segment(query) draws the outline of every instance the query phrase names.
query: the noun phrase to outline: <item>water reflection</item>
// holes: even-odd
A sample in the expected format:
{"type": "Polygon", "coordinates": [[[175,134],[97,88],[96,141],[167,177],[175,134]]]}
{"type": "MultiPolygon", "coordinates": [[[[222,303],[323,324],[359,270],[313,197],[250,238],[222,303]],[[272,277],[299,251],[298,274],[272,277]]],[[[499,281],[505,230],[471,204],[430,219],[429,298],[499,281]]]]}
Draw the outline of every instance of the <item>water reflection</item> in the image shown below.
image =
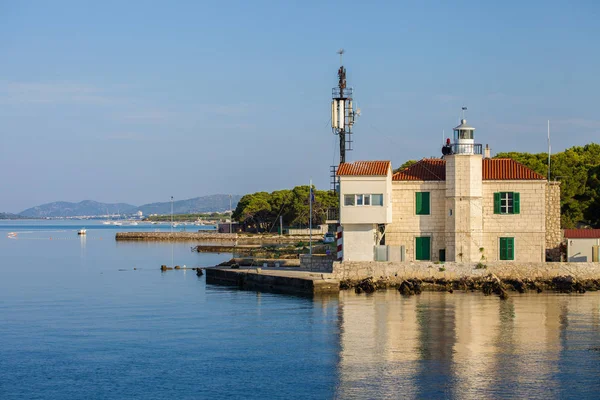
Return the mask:
{"type": "Polygon", "coordinates": [[[339,382],[336,398],[436,398],[443,397],[466,398],[495,398],[502,397],[543,398],[560,394],[571,395],[590,395],[599,389],[600,353],[589,350],[600,345],[599,317],[600,313],[600,294],[590,293],[583,296],[548,294],[514,295],[507,301],[472,293],[441,294],[433,292],[406,298],[392,290],[368,296],[345,292],[340,295],[340,357],[338,367],[339,382]]]}

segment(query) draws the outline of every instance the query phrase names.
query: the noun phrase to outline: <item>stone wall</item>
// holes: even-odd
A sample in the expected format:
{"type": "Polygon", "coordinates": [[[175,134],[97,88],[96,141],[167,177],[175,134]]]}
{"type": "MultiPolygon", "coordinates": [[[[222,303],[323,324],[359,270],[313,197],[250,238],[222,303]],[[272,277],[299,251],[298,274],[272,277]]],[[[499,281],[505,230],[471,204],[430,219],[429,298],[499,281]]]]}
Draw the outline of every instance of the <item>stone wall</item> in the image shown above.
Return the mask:
{"type": "Polygon", "coordinates": [[[487,263],[485,268],[478,268],[476,263],[463,263],[447,262],[443,264],[437,264],[425,262],[339,262],[335,261],[332,266],[331,278],[342,280],[347,279],[358,280],[370,277],[376,279],[385,278],[398,281],[411,278],[459,279],[463,277],[473,277],[486,275],[492,273],[502,279],[548,278],[569,275],[579,279],[600,279],[600,263],[558,263],[536,262],[497,262],[487,263]]]}
{"type": "Polygon", "coordinates": [[[545,205],[545,195],[546,181],[485,181],[483,187],[483,201],[484,217],[483,224],[484,234],[483,255],[486,262],[499,261],[499,237],[514,237],[514,250],[515,262],[545,262],[545,220],[546,216],[545,205]],[[520,192],[520,214],[494,214],[494,202],[493,198],[495,192],[520,192]]]}
{"type": "Polygon", "coordinates": [[[563,239],[562,236],[561,225],[560,182],[548,182],[546,188],[546,213],[545,217],[546,221],[546,232],[545,236],[546,252],[546,258],[553,261],[559,261],[561,256],[560,251],[560,245],[563,239]]]}
{"type": "Polygon", "coordinates": [[[393,183],[393,201],[392,205],[393,213],[393,223],[387,226],[385,233],[385,244],[391,246],[405,246],[405,255],[407,260],[415,260],[415,236],[431,236],[431,243],[432,257],[435,262],[438,258],[439,249],[445,249],[445,181],[439,181],[416,182],[410,181],[398,181],[393,183]],[[430,215],[416,215],[416,192],[430,192],[430,215]]]}
{"type": "Polygon", "coordinates": [[[315,272],[332,273],[332,268],[333,263],[336,259],[336,256],[332,255],[309,255],[305,254],[300,256],[300,266],[301,268],[311,272],[315,272]]]}

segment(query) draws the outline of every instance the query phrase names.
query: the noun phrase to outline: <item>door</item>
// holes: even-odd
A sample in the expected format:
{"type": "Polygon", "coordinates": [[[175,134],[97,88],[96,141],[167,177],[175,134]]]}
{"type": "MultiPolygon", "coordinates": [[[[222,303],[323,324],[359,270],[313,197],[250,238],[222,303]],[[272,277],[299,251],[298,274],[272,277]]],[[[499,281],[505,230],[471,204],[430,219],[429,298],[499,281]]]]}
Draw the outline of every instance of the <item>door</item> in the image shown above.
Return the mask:
{"type": "Polygon", "coordinates": [[[444,262],[446,261],[445,256],[445,249],[440,249],[439,252],[439,260],[440,262],[444,262]]]}
{"type": "Polygon", "coordinates": [[[416,252],[415,256],[416,260],[431,260],[430,250],[431,252],[431,237],[417,237],[415,245],[416,245],[416,252]]]}

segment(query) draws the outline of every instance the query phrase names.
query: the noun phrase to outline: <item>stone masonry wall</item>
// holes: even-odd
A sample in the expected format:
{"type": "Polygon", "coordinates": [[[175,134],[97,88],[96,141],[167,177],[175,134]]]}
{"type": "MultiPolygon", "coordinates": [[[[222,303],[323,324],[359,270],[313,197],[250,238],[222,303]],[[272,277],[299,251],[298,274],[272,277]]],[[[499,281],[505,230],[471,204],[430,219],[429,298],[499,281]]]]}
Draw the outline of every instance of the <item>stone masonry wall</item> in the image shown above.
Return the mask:
{"type": "Polygon", "coordinates": [[[548,182],[546,188],[546,232],[545,236],[546,250],[546,254],[547,258],[553,261],[560,261],[560,251],[559,246],[563,239],[562,236],[561,226],[560,183],[558,182],[548,182]]]}
{"type": "Polygon", "coordinates": [[[487,263],[486,268],[477,269],[475,263],[463,263],[447,262],[443,264],[437,264],[425,262],[337,262],[333,263],[331,278],[340,280],[347,279],[358,280],[370,277],[376,279],[385,278],[398,281],[411,278],[433,278],[458,279],[462,277],[473,277],[486,275],[492,273],[500,278],[509,279],[522,279],[549,278],[568,275],[573,276],[578,279],[600,279],[600,263],[557,263],[535,262],[497,262],[487,263]]]}
{"type": "Polygon", "coordinates": [[[332,273],[332,268],[333,263],[336,259],[336,256],[330,255],[331,256],[321,255],[300,255],[300,267],[307,270],[311,272],[315,272],[332,273]]]}

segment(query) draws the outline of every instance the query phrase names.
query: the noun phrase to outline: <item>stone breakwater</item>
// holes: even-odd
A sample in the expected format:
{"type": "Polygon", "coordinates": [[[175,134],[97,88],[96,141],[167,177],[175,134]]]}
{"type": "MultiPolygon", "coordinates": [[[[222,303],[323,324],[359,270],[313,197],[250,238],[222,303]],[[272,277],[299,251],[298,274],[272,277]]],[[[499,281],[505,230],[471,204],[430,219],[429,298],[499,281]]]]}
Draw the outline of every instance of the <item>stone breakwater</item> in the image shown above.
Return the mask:
{"type": "Polygon", "coordinates": [[[433,264],[429,263],[357,262],[333,262],[331,266],[331,278],[340,280],[340,289],[353,289],[358,293],[368,293],[381,289],[397,289],[404,295],[420,294],[423,290],[434,291],[445,291],[451,293],[456,290],[476,292],[480,291],[487,295],[496,294],[502,299],[507,299],[510,292],[524,293],[530,291],[540,293],[547,290],[565,293],[581,293],[600,290],[600,263],[530,263],[498,262],[486,264],[456,263],[433,264]]]}
{"type": "Polygon", "coordinates": [[[237,240],[237,234],[225,234],[210,232],[129,232],[118,232],[116,235],[116,240],[121,241],[226,241],[231,242],[237,240]]]}
{"type": "MultiPolygon", "coordinates": [[[[121,241],[182,241],[215,242],[234,242],[238,244],[268,244],[295,243],[303,241],[308,243],[309,237],[299,236],[271,235],[259,234],[255,235],[247,234],[207,232],[118,232],[116,235],[116,240],[121,241]]],[[[316,244],[318,238],[313,237],[313,240],[316,244]]]]}
{"type": "Polygon", "coordinates": [[[475,278],[485,276],[491,273],[501,279],[511,279],[550,280],[555,277],[564,276],[571,276],[576,279],[600,279],[600,263],[570,263],[546,262],[548,263],[521,262],[462,263],[450,262],[437,264],[426,262],[355,262],[351,261],[339,262],[331,262],[330,272],[332,278],[343,280],[345,279],[360,280],[370,277],[377,278],[384,278],[397,281],[411,278],[426,279],[438,279],[457,280],[467,277],[475,278]]]}
{"type": "Polygon", "coordinates": [[[321,272],[326,278],[339,280],[341,289],[353,289],[358,293],[368,293],[382,289],[397,289],[404,295],[420,294],[423,290],[453,292],[454,290],[473,291],[480,291],[487,295],[495,294],[504,299],[508,298],[508,292],[515,291],[521,293],[532,291],[539,293],[546,290],[568,293],[582,293],[600,290],[600,263],[517,263],[513,262],[471,263],[387,262],[337,262],[328,257],[303,255],[300,260],[301,269],[312,272],[321,272]]]}

